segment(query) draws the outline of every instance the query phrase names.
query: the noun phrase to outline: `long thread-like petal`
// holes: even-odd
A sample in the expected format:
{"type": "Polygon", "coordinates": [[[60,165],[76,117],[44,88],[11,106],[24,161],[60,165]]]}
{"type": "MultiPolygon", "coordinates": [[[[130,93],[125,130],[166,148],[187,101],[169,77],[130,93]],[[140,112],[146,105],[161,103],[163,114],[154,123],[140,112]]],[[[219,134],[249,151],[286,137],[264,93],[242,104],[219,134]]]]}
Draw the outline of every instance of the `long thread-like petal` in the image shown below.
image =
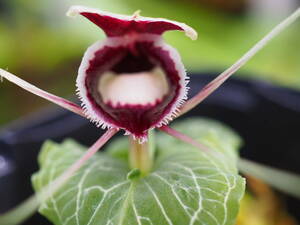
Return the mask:
{"type": "Polygon", "coordinates": [[[246,63],[260,50],[270,41],[289,26],[291,24],[300,16],[300,7],[296,11],[283,21],[274,28],[247,52],[235,63],[203,88],[199,93],[189,100],[182,106],[180,114],[181,115],[187,112],[196,106],[200,103],[213,92],[222,84],[232,75],[246,63]]]}
{"type": "Polygon", "coordinates": [[[85,154],[72,165],[61,175],[38,193],[34,195],[29,198],[24,202],[12,210],[0,216],[0,225],[15,225],[19,224],[33,214],[40,204],[52,195],[77,171],[83,166],[85,162],[89,159],[109,140],[119,131],[114,128],[109,130],[103,135],[87,150],[85,154]]]}
{"type": "MultiPolygon", "coordinates": [[[[277,189],[294,196],[300,199],[300,175],[284,171],[247,160],[239,157],[237,165],[239,170],[244,173],[258,178],[277,189]]],[[[171,128],[164,125],[160,130],[178,139],[199,149],[209,153],[213,152],[217,153],[216,151],[194,139],[171,128]]]]}
{"type": "Polygon", "coordinates": [[[213,151],[207,146],[182,133],[168,126],[163,126],[159,128],[162,131],[182,141],[192,145],[195,147],[196,147],[203,151],[208,153],[213,151]]]}
{"type": "Polygon", "coordinates": [[[245,159],[240,158],[238,162],[238,167],[239,169],[242,173],[249,174],[259,179],[263,180],[263,181],[277,189],[290,194],[298,198],[300,198],[300,175],[296,174],[267,166],[245,159]]]}
{"type": "Polygon", "coordinates": [[[84,113],[82,108],[74,103],[63,98],[59,97],[40,89],[33,85],[10,73],[7,71],[0,68],[0,77],[2,77],[6,79],[24,89],[34,94],[54,103],[62,107],[79,115],[85,117],[84,113]]]}

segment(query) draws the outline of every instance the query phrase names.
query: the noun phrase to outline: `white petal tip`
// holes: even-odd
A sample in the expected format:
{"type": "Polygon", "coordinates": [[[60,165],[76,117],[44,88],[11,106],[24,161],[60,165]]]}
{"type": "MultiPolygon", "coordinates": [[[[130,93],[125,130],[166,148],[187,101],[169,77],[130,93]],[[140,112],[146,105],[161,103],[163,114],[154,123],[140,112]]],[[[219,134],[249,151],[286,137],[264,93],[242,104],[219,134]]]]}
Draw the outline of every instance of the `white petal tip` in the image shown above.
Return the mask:
{"type": "Polygon", "coordinates": [[[133,13],[132,18],[135,19],[139,18],[141,16],[140,13],[141,15],[141,10],[139,10],[141,9],[137,10],[133,13]]]}
{"type": "Polygon", "coordinates": [[[186,36],[190,38],[192,40],[197,40],[198,36],[197,32],[192,28],[186,25],[185,32],[186,36]]]}
{"type": "Polygon", "coordinates": [[[67,10],[66,16],[71,17],[75,17],[79,14],[81,10],[80,11],[81,6],[71,6],[68,11],[67,10]]]}

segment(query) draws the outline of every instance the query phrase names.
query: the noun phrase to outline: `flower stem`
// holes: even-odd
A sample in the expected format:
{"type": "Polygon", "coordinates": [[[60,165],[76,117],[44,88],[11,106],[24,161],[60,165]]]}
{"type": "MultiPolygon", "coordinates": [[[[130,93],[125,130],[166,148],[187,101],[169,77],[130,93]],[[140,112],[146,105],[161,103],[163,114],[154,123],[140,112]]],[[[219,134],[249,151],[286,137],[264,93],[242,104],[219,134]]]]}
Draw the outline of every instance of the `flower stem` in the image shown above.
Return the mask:
{"type": "Polygon", "coordinates": [[[129,158],[130,167],[133,169],[139,169],[142,175],[143,176],[147,175],[150,171],[152,167],[153,163],[153,158],[150,150],[149,143],[148,141],[141,143],[140,144],[139,140],[135,139],[131,136],[129,138],[130,145],[129,158]]]}

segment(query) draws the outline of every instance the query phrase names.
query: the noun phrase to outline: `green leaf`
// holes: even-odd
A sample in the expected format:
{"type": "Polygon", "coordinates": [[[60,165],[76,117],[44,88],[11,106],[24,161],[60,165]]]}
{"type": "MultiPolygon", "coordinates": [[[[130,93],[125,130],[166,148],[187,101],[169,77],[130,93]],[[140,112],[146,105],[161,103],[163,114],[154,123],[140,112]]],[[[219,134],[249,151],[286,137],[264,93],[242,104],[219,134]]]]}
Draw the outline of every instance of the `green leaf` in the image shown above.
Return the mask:
{"type": "MultiPolygon", "coordinates": [[[[40,206],[39,211],[56,225],[100,225],[104,224],[137,225],[165,225],[169,224],[180,225],[190,224],[229,225],[235,223],[240,201],[244,193],[245,181],[238,175],[236,167],[237,148],[240,140],[232,131],[216,122],[200,119],[193,119],[178,123],[175,128],[187,134],[198,138],[215,149],[225,154],[224,158],[215,157],[204,153],[195,148],[164,134],[157,134],[156,141],[155,161],[152,173],[145,177],[139,177],[139,171],[130,169],[126,160],[128,149],[127,142],[123,140],[115,141],[109,146],[106,152],[99,153],[91,159],[53,196],[40,206]]],[[[34,175],[32,180],[35,190],[38,191],[60,174],[82,154],[86,148],[69,139],[61,144],[47,142],[44,146],[39,157],[40,171],[34,175]]]]}

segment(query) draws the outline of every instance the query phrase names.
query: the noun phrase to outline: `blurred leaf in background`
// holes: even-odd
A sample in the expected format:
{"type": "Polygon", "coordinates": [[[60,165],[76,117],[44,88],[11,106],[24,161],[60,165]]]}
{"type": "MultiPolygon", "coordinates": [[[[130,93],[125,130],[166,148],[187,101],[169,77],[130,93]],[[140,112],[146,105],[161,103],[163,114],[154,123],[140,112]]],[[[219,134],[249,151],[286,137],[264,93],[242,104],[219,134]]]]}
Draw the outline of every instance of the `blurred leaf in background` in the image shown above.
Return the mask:
{"type": "MultiPolygon", "coordinates": [[[[75,79],[82,55],[87,47],[94,42],[104,37],[103,32],[97,27],[83,18],[71,19],[64,16],[70,5],[79,4],[123,14],[131,14],[139,8],[142,12],[142,16],[162,17],[183,22],[195,28],[199,34],[199,40],[192,42],[180,32],[170,32],[164,36],[169,43],[178,49],[189,72],[211,73],[216,75],[234,62],[268,31],[299,5],[299,0],[157,0],[48,0],[42,1],[36,0],[2,0],[0,4],[0,67],[5,68],[42,88],[61,96],[69,96],[75,94],[75,79]]],[[[251,77],[268,80],[278,84],[296,88],[300,88],[300,40],[299,23],[296,23],[262,51],[246,66],[239,73],[241,77],[251,77]]],[[[47,103],[7,82],[2,82],[0,90],[0,125],[35,110],[47,103]]]]}

